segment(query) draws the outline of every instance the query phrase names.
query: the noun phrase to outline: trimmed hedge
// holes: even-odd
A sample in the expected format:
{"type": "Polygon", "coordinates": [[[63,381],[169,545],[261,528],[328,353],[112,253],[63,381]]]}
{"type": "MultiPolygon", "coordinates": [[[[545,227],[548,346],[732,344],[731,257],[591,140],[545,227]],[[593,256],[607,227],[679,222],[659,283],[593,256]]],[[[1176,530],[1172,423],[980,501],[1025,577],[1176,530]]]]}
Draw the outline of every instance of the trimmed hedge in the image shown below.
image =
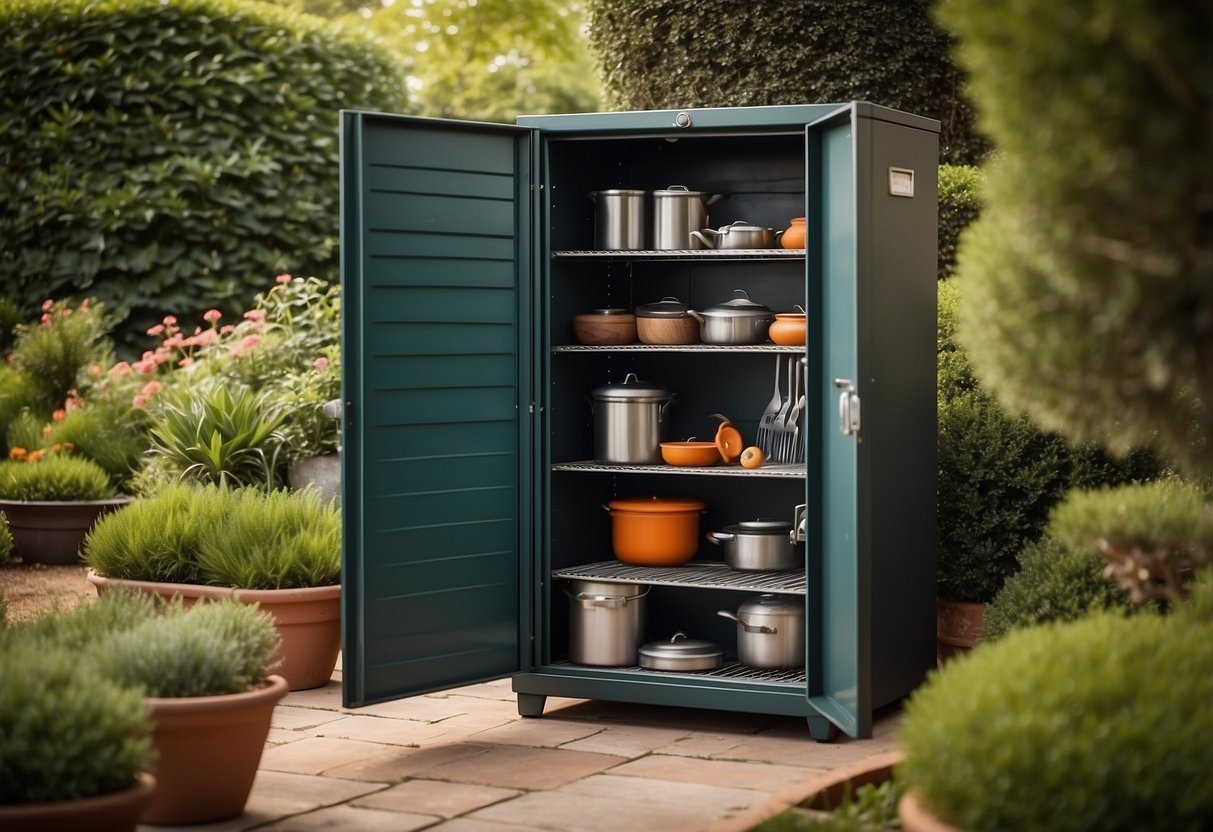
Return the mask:
{"type": "Polygon", "coordinates": [[[949,57],[949,38],[930,18],[928,0],[876,3],[859,0],[800,0],[753,0],[744,4],[707,0],[590,0],[590,42],[598,52],[606,99],[623,110],[839,102],[865,100],[938,119],[942,122],[941,150],[944,161],[971,164],[983,156],[988,146],[974,131],[972,110],[961,94],[962,74],[949,57]]]}
{"type": "Polygon", "coordinates": [[[982,177],[981,170],[973,165],[939,165],[938,174],[938,278],[942,280],[952,276],[955,271],[957,247],[961,232],[977,219],[982,209],[981,185],[982,177]]]}
{"type": "Polygon", "coordinates": [[[46,297],[93,296],[127,323],[118,334],[128,345],[169,311],[193,322],[211,305],[235,316],[269,278],[282,270],[336,277],[338,231],[338,111],[343,108],[401,110],[407,106],[403,66],[398,58],[366,36],[267,4],[231,0],[0,0],[0,253],[0,284],[31,311],[46,297]]]}

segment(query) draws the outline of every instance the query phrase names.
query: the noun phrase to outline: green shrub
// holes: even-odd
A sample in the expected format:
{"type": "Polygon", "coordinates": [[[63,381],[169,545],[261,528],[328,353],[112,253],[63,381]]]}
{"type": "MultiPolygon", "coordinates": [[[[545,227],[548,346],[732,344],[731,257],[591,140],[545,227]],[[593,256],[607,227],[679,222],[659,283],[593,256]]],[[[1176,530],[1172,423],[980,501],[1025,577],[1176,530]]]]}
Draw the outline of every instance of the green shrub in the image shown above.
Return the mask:
{"type": "Polygon", "coordinates": [[[0,5],[0,76],[6,79],[0,101],[0,240],[0,285],[32,309],[47,296],[94,295],[125,321],[120,340],[129,345],[168,310],[194,321],[218,299],[235,315],[265,277],[285,270],[334,276],[337,262],[338,168],[338,113],[343,108],[401,111],[407,107],[404,65],[398,57],[362,33],[264,4],[237,0],[4,0],[0,5]]]}
{"type": "Polygon", "coordinates": [[[981,192],[981,170],[974,165],[939,165],[938,176],[938,200],[939,204],[938,233],[938,276],[941,280],[952,276],[955,270],[957,245],[961,234],[980,214],[982,205],[981,192]]]}
{"type": "Polygon", "coordinates": [[[1128,618],[1104,612],[1069,624],[1052,624],[1016,631],[996,643],[981,646],[963,661],[951,662],[927,680],[907,704],[898,739],[907,756],[898,773],[943,820],[963,829],[1138,831],[1143,829],[1204,830],[1213,814],[1213,742],[1213,625],[1209,617],[1140,615],[1128,618]]]}
{"type": "Polygon", "coordinates": [[[150,697],[184,697],[218,695],[246,691],[264,679],[271,668],[271,661],[279,640],[272,617],[255,606],[225,598],[194,605],[184,612],[180,604],[167,606],[161,616],[144,621],[132,628],[113,633],[96,644],[90,659],[106,677],[126,686],[137,688],[150,697]]]}
{"type": "Polygon", "coordinates": [[[1101,441],[1116,451],[1153,442],[1171,458],[1202,471],[1213,468],[1213,447],[1205,440],[1213,431],[1213,363],[1209,356],[1209,322],[1213,317],[1213,221],[1206,204],[1213,189],[1213,143],[1208,142],[1208,82],[1213,75],[1213,19],[1200,4],[1127,0],[1115,3],[1032,0],[1014,4],[945,0],[939,8],[941,20],[963,43],[957,57],[967,70],[982,129],[999,151],[986,176],[986,209],[962,239],[957,271],[970,281],[962,314],[961,336],[981,377],[1011,409],[1031,412],[1040,425],[1075,438],[1101,441]]]}
{"type": "Polygon", "coordinates": [[[692,2],[688,0],[590,0],[590,43],[599,52],[605,97],[620,109],[647,109],[840,102],[867,100],[941,120],[942,156],[947,161],[972,164],[985,152],[985,143],[973,130],[971,108],[962,96],[962,75],[949,57],[949,37],[930,20],[928,0],[893,3],[811,0],[791,6],[779,0],[756,0],[743,4],[692,2]]]}
{"type": "MultiPolygon", "coordinates": [[[[25,376],[25,385],[32,395],[23,404],[41,415],[49,416],[54,409],[62,408],[71,391],[76,388],[86,367],[108,349],[107,334],[111,325],[102,312],[101,305],[85,300],[75,307],[65,301],[47,301],[43,305],[39,325],[19,325],[10,360],[13,369],[25,376]]],[[[0,264],[5,255],[0,254],[0,264]]]]}
{"type": "MultiPolygon", "coordinates": [[[[37,385],[25,374],[15,369],[9,363],[0,361],[0,426],[7,426],[33,403],[38,397],[37,385]]],[[[8,431],[5,427],[4,431],[7,438],[8,431]]]]}
{"type": "Polygon", "coordinates": [[[315,490],[296,491],[177,486],[165,488],[152,496],[134,500],[121,510],[102,517],[87,536],[82,547],[85,562],[100,574],[110,578],[201,584],[257,589],[286,588],[335,584],[340,579],[341,523],[339,508],[322,505],[315,490]]]}
{"type": "Polygon", "coordinates": [[[956,340],[957,314],[961,296],[960,283],[956,279],[937,282],[937,395],[942,400],[950,400],[965,392],[976,389],[978,384],[966,354],[956,340]]]}
{"type": "Polygon", "coordinates": [[[1075,548],[1063,545],[1046,533],[1045,537],[1025,548],[1019,555],[1017,572],[1010,576],[985,611],[982,641],[996,641],[1012,630],[1053,621],[1075,621],[1096,610],[1117,609],[1132,611],[1139,608],[1103,574],[1108,561],[1090,547],[1075,548]]]}
{"type": "MultiPolygon", "coordinates": [[[[0,564],[6,563],[12,557],[14,546],[13,540],[7,517],[4,512],[0,512],[0,564]]],[[[0,614],[0,623],[4,617],[0,614]]]]}
{"type": "Polygon", "coordinates": [[[0,499],[24,501],[57,501],[100,500],[114,497],[115,491],[106,472],[92,460],[52,454],[37,461],[0,461],[0,499]]]}
{"type": "Polygon", "coordinates": [[[111,481],[121,486],[138,470],[149,447],[148,419],[145,411],[131,407],[129,401],[120,402],[104,398],[90,399],[85,406],[67,411],[62,420],[53,423],[48,442],[73,446],[74,452],[95,462],[107,473],[111,481]]]}
{"type": "Polygon", "coordinates": [[[133,786],[136,772],[149,769],[152,762],[151,723],[140,693],[106,678],[72,651],[31,641],[5,644],[0,653],[0,805],[69,800],[116,792],[133,786]]]}

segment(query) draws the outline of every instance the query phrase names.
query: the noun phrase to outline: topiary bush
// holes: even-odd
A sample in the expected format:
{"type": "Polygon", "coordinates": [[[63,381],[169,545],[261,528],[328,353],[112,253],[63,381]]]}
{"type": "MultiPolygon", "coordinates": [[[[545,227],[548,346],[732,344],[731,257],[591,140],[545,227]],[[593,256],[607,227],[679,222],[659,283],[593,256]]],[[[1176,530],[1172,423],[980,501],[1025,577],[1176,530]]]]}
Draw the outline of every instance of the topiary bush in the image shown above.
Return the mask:
{"type": "Polygon", "coordinates": [[[1213,742],[1213,627],[1213,620],[1206,614],[1120,616],[1104,612],[1077,622],[1018,630],[997,643],[981,646],[965,660],[948,663],[915,692],[906,707],[897,741],[907,756],[897,773],[941,819],[959,828],[1070,831],[1204,830],[1213,814],[1213,742]]]}
{"type": "Polygon", "coordinates": [[[980,109],[980,127],[998,148],[998,160],[986,173],[987,208],[962,241],[957,270],[969,280],[960,333],[982,378],[1012,410],[1029,412],[1043,426],[1077,438],[1103,441],[1117,451],[1156,440],[1168,456],[1199,471],[1213,470],[1213,449],[1206,439],[1213,431],[1213,350],[1213,152],[1208,115],[1213,105],[1213,18],[1202,4],[1178,3],[1027,0],[1012,5],[971,0],[943,0],[939,19],[961,39],[958,59],[969,72],[971,92],[980,109]]]}
{"type": "Polygon", "coordinates": [[[19,501],[80,501],[109,499],[115,496],[115,490],[107,473],[96,463],[88,459],[52,454],[36,461],[0,460],[0,499],[19,501]]]}
{"type": "Polygon", "coordinates": [[[243,0],[0,0],[0,240],[0,286],[32,310],[47,297],[93,296],[127,324],[116,334],[125,344],[160,320],[165,308],[196,321],[218,298],[233,315],[252,297],[265,275],[289,270],[336,277],[338,232],[338,112],[344,108],[403,110],[407,105],[404,68],[398,57],[362,33],[272,6],[243,0]]]}
{"type": "Polygon", "coordinates": [[[973,130],[971,108],[961,94],[962,75],[949,56],[949,36],[932,22],[928,0],[893,3],[762,0],[741,4],[684,0],[590,0],[589,40],[600,56],[600,70],[607,99],[621,110],[843,102],[862,99],[938,119],[942,122],[941,154],[944,161],[972,164],[984,154],[987,145],[973,130]]]}

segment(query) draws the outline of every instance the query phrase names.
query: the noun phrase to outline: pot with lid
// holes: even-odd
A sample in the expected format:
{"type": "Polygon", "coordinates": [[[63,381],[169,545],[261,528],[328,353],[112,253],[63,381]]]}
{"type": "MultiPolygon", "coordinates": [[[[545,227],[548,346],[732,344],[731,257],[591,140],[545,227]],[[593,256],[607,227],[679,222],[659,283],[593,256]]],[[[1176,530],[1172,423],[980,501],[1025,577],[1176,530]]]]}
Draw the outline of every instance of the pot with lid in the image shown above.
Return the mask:
{"type": "Polygon", "coordinates": [[[751,300],[743,289],[737,289],[733,291],[741,296],[690,314],[699,322],[701,341],[710,344],[747,345],[765,343],[774,314],[769,307],[751,300]]]}
{"type": "Polygon", "coordinates": [[[658,641],[646,643],[639,648],[639,664],[641,668],[656,670],[692,672],[719,668],[723,660],[723,649],[718,645],[709,641],[688,638],[684,632],[677,632],[667,641],[658,641]]]}
{"type": "Polygon", "coordinates": [[[724,528],[723,532],[709,532],[706,536],[709,542],[723,546],[726,564],[731,568],[740,571],[774,571],[794,569],[803,563],[796,550],[797,537],[791,522],[775,520],[754,520],[741,522],[724,528]]]}
{"type": "Polygon", "coordinates": [[[763,594],[743,602],[735,613],[719,610],[718,615],[737,622],[738,659],[742,664],[759,669],[798,667],[805,665],[805,614],[804,603],[795,597],[787,598],[773,594],[763,594]]]}
{"type": "Polygon", "coordinates": [[[645,206],[645,191],[632,189],[609,189],[589,192],[589,197],[595,204],[594,245],[597,250],[644,250],[645,206]]]}
{"type": "Polygon", "coordinates": [[[637,335],[641,343],[660,345],[682,345],[699,343],[699,323],[692,317],[688,306],[676,298],[667,296],[656,302],[638,305],[635,310],[637,335]]]}
{"type": "Polygon", "coordinates": [[[645,627],[646,611],[645,602],[649,587],[641,584],[580,580],[571,580],[563,589],[569,600],[570,635],[569,660],[576,664],[603,666],[634,666],[637,662],[637,652],[641,635],[645,627]]]}
{"type": "Polygon", "coordinates": [[[745,221],[740,220],[715,230],[707,228],[690,232],[690,236],[701,243],[704,248],[721,250],[754,249],[770,248],[774,246],[775,234],[772,228],[753,225],[745,221]]]}
{"type": "Polygon", "coordinates": [[[703,249],[701,241],[692,237],[691,232],[706,227],[708,220],[707,207],[724,197],[718,194],[709,196],[705,192],[690,190],[686,185],[671,185],[666,189],[654,191],[653,248],[659,250],[703,249]]]}
{"type": "Polygon", "coordinates": [[[699,499],[650,496],[642,498],[620,498],[609,501],[602,507],[611,515],[612,545],[616,558],[623,563],[638,566],[679,566],[693,559],[698,549],[700,515],[707,505],[699,499]]]}
{"type": "Polygon", "coordinates": [[[593,390],[591,394],[591,404],[594,420],[594,457],[596,461],[617,464],[644,464],[661,462],[660,443],[664,439],[668,425],[667,410],[676,398],[675,394],[664,387],[639,380],[635,373],[628,373],[623,382],[606,384],[593,390]]]}

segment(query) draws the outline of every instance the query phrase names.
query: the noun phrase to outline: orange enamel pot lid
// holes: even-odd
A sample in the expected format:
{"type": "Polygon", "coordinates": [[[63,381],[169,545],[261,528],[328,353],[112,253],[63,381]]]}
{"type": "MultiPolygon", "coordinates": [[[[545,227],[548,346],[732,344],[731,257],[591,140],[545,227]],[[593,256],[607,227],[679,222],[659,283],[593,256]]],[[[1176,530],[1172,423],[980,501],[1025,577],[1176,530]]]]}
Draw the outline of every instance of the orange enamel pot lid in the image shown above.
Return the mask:
{"type": "Polygon", "coordinates": [[[706,503],[701,500],[686,498],[670,498],[654,496],[639,498],[623,498],[609,501],[606,506],[613,511],[625,511],[647,513],[673,513],[696,512],[706,509],[706,503]]]}

